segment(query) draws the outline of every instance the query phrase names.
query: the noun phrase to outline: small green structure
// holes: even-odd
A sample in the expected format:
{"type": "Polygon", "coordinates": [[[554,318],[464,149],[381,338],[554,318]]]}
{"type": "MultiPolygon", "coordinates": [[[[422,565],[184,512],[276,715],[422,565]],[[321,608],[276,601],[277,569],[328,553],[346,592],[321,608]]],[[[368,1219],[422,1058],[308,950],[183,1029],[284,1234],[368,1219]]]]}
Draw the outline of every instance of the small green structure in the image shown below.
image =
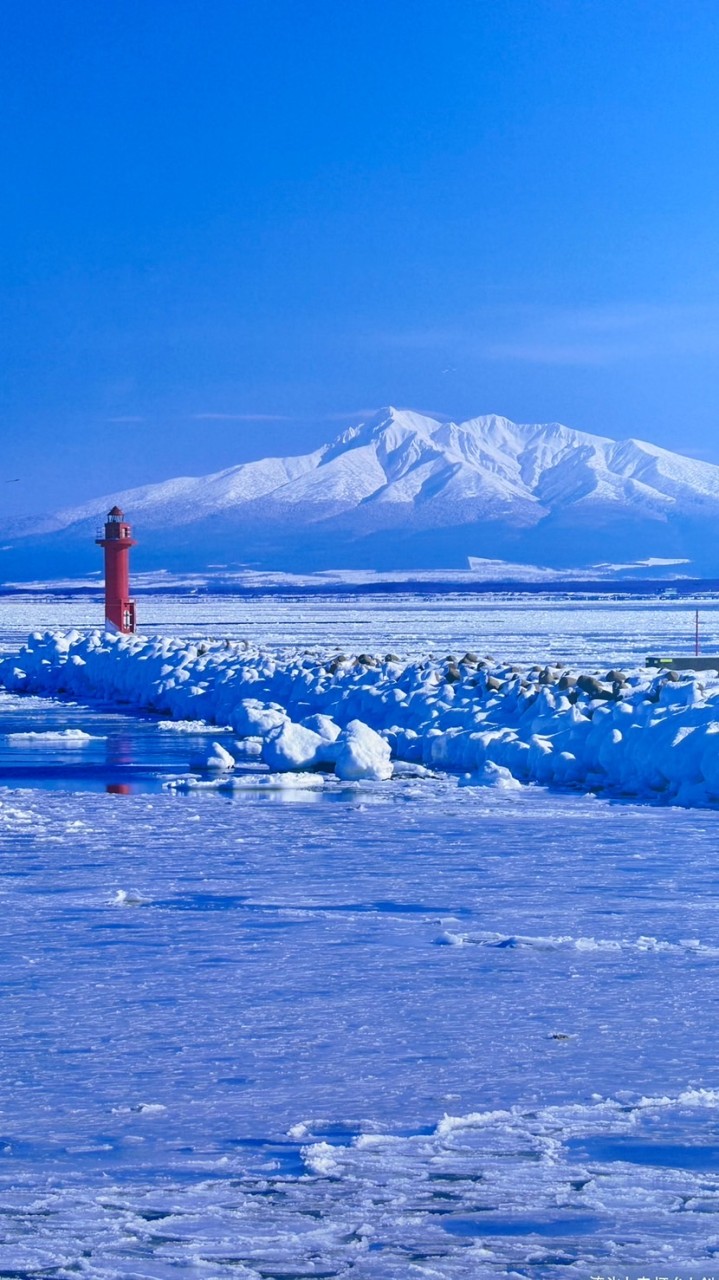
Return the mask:
{"type": "Polygon", "coordinates": [[[653,656],[646,657],[646,666],[679,671],[705,671],[710,670],[719,673],[719,655],[703,655],[698,656],[663,657],[653,656]]]}

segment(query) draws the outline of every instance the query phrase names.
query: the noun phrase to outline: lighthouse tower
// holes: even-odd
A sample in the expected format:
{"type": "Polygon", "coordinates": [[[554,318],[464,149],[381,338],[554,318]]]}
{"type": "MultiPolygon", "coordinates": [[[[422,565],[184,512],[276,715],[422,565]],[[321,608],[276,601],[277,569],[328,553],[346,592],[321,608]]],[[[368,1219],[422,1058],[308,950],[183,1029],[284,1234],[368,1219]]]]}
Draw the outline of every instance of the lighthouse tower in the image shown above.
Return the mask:
{"type": "Polygon", "coordinates": [[[129,597],[129,549],[136,544],[131,535],[131,527],[124,519],[123,511],[115,505],[108,514],[104,529],[99,531],[95,541],[104,548],[105,592],[105,627],[107,631],[133,633],[136,628],[135,603],[129,597]]]}

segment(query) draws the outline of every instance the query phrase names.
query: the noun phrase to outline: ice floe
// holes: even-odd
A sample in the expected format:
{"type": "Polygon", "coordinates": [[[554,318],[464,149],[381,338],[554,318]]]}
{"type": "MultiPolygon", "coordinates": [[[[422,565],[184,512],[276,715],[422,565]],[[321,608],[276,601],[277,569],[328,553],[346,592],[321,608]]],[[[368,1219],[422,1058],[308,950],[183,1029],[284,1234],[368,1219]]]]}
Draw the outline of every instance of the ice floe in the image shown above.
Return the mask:
{"type": "Polygon", "coordinates": [[[641,936],[633,940],[615,939],[598,939],[593,937],[504,935],[490,932],[463,932],[447,929],[436,939],[439,944],[458,946],[473,945],[503,949],[524,948],[537,951],[574,950],[578,952],[616,953],[625,951],[703,955],[711,957],[719,956],[719,947],[703,943],[698,939],[683,939],[673,942],[649,936],[641,936]]]}
{"type": "Polygon", "coordinates": [[[20,745],[25,746],[37,743],[41,745],[50,744],[64,745],[72,747],[80,747],[90,742],[106,740],[103,735],[92,735],[80,729],[72,728],[61,730],[13,732],[5,735],[5,741],[10,745],[20,745]]]}
{"type": "Polygon", "coordinates": [[[144,905],[147,900],[135,889],[118,889],[111,901],[112,905],[127,907],[132,907],[144,905]]]}
{"type": "Polygon", "coordinates": [[[325,784],[322,774],[307,772],[287,772],[271,773],[245,773],[219,777],[215,779],[200,779],[191,774],[176,778],[169,779],[164,785],[166,790],[222,790],[241,791],[294,790],[322,790],[325,784]]]}
{"type": "Polygon", "coordinates": [[[229,734],[233,732],[231,726],[208,725],[204,720],[160,720],[156,726],[159,730],[197,735],[202,734],[229,734]]]}

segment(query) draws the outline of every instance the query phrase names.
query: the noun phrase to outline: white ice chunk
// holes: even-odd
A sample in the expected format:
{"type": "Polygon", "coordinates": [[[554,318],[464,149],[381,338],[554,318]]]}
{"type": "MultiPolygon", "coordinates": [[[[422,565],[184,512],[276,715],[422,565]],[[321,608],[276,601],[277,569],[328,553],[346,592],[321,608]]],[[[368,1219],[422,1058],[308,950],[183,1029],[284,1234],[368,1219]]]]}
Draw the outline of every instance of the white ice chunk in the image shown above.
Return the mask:
{"type": "Polygon", "coordinates": [[[488,760],[480,769],[473,773],[465,775],[460,779],[460,786],[493,787],[504,790],[521,788],[521,783],[514,777],[509,769],[503,766],[488,760]]]}
{"type": "Polygon", "coordinates": [[[212,735],[231,733],[232,729],[228,726],[213,725],[201,720],[162,720],[157,723],[157,728],[164,731],[174,731],[179,733],[198,734],[214,734],[212,735]]]}
{"type": "Polygon", "coordinates": [[[45,744],[50,743],[75,747],[80,747],[91,741],[105,741],[104,735],[92,735],[80,729],[72,728],[61,730],[31,731],[9,733],[5,740],[11,745],[23,745],[31,743],[45,744]]]}
{"type": "Polygon", "coordinates": [[[126,890],[118,888],[112,901],[112,905],[127,907],[131,907],[143,905],[146,901],[137,889],[132,889],[126,890]]]}
{"type": "Polygon", "coordinates": [[[191,767],[210,771],[223,772],[233,770],[235,763],[235,758],[218,742],[213,742],[210,752],[191,761],[191,767]]]}
{"type": "Polygon", "coordinates": [[[393,771],[390,757],[391,753],[389,744],[376,732],[362,721],[355,719],[350,722],[340,735],[336,744],[335,770],[337,777],[346,780],[369,779],[376,780],[384,780],[391,777],[393,771]]]}
{"type": "Polygon", "coordinates": [[[339,736],[341,731],[339,726],[329,716],[322,714],[315,714],[301,721],[302,726],[307,728],[316,733],[327,742],[334,743],[339,736]]]}
{"type": "Polygon", "coordinates": [[[272,770],[283,771],[309,768],[318,762],[318,754],[325,743],[324,739],[311,729],[287,720],[283,725],[266,739],[263,750],[263,759],[272,770]]]}
{"type": "Polygon", "coordinates": [[[264,737],[281,726],[288,718],[286,713],[281,709],[275,706],[269,706],[256,699],[250,699],[246,698],[239,701],[234,709],[232,717],[234,731],[240,736],[244,737],[257,736],[264,737]]]}

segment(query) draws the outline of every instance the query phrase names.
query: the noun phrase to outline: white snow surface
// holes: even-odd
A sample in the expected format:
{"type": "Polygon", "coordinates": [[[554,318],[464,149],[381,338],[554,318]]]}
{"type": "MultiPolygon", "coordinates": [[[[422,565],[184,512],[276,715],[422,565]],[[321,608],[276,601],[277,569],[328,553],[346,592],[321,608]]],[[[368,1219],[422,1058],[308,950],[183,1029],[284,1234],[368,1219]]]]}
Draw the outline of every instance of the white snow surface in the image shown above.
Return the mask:
{"type": "Polygon", "coordinates": [[[33,742],[40,744],[51,743],[58,745],[64,745],[72,747],[81,747],[87,743],[99,740],[98,735],[92,735],[80,729],[74,728],[66,728],[61,730],[53,730],[14,732],[6,735],[6,741],[11,744],[16,743],[25,746],[33,742]]]}
{"type": "MultiPolygon", "coordinates": [[[[138,602],[141,632],[146,635],[169,635],[200,643],[221,637],[258,647],[309,649],[321,657],[331,645],[347,653],[392,653],[415,658],[474,650],[482,655],[493,654],[513,663],[568,664],[584,668],[643,665],[647,653],[692,652],[695,608],[700,609],[702,646],[708,652],[719,652],[719,597],[710,591],[687,597],[567,594],[556,597],[543,594],[512,593],[495,596],[472,591],[422,593],[403,590],[395,594],[253,595],[238,598],[231,595],[195,596],[191,594],[147,596],[138,602]]],[[[102,600],[49,594],[0,597],[0,652],[15,653],[32,631],[94,629],[103,623],[102,600]]]]}
{"type": "Polygon", "coordinates": [[[543,1280],[585,1280],[589,1276],[711,1276],[716,1269],[719,1160],[716,1061],[708,1031],[716,1002],[716,813],[631,805],[533,790],[505,793],[425,779],[360,785],[353,804],[252,805],[214,790],[146,797],[0,792],[3,915],[2,1158],[0,1162],[0,1275],[95,1280],[269,1280],[317,1276],[350,1280],[482,1280],[516,1274],[543,1280]]]}
{"type": "MultiPolygon", "coordinates": [[[[391,759],[464,774],[466,782],[503,784],[509,774],[516,781],[658,799],[689,806],[719,803],[719,680],[711,673],[659,673],[654,669],[589,673],[570,669],[509,666],[468,654],[418,661],[401,660],[394,655],[325,655],[247,648],[228,641],[194,644],[178,639],[73,632],[34,634],[19,652],[0,661],[0,681],[9,692],[68,695],[83,700],[108,701],[175,717],[231,726],[239,738],[261,739],[263,760],[274,771],[335,766],[339,777],[380,779],[391,776],[391,759]],[[323,734],[311,725],[316,716],[325,717],[323,734]]],[[[232,755],[217,742],[204,766],[228,768],[232,755]]]]}
{"type": "MultiPolygon", "coordinates": [[[[158,617],[181,623],[181,637],[107,641],[101,633],[38,634],[25,652],[5,631],[3,672],[18,691],[0,695],[6,741],[14,725],[72,769],[76,757],[48,735],[74,725],[90,736],[82,760],[137,728],[184,769],[191,750],[209,752],[217,735],[236,767],[183,780],[149,795],[0,789],[3,1027],[0,1061],[0,1276],[62,1280],[307,1280],[428,1280],[586,1280],[590,1276],[713,1277],[719,1248],[719,1087],[713,1043],[719,951],[716,885],[717,811],[710,787],[717,682],[705,675],[668,682],[635,662],[685,625],[687,608],[675,604],[382,601],[256,602],[248,608],[261,643],[233,643],[248,631],[246,602],[157,602],[158,617]],[[336,780],[329,770],[354,719],[391,753],[392,779],[336,780]],[[316,735],[326,759],[307,770],[257,772],[256,756],[288,725],[316,735]],[[599,674],[604,696],[563,704],[555,671],[599,674]],[[526,749],[552,764],[554,790],[518,784],[526,749]],[[511,655],[511,664],[458,664],[460,680],[445,677],[468,647],[511,655]],[[132,711],[144,705],[172,718],[170,733],[132,711]],[[229,644],[201,638],[220,610],[229,644]],[[628,785],[632,795],[690,807],[610,799],[628,785]],[[602,742],[602,773],[595,784],[587,770],[602,742]],[[604,679],[621,658],[628,683],[604,679]],[[347,660],[326,645],[341,638],[347,660]]],[[[78,606],[45,601],[0,603],[13,628],[78,606]]]]}

